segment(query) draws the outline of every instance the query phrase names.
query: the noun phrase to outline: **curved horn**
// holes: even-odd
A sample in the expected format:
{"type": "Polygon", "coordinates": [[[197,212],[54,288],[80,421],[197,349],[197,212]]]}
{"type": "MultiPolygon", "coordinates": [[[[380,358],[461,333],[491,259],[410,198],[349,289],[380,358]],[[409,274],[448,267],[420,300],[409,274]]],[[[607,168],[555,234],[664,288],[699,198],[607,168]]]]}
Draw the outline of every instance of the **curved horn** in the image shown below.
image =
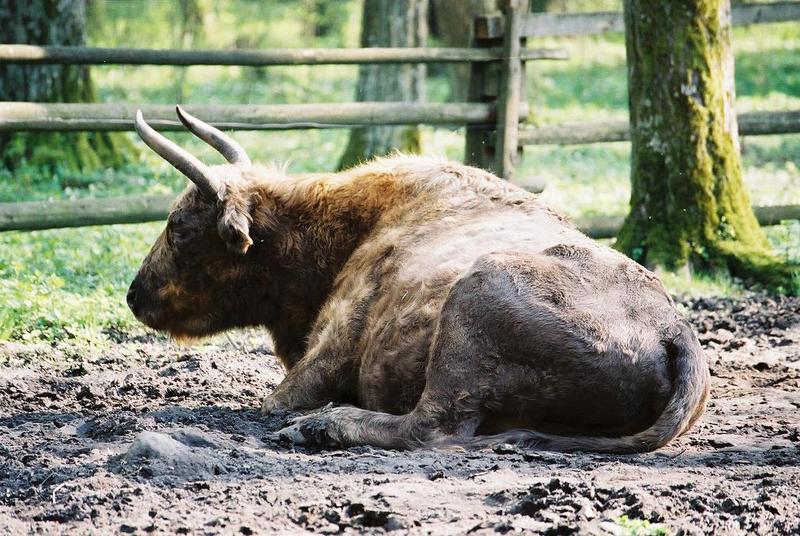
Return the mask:
{"type": "Polygon", "coordinates": [[[222,188],[222,184],[201,161],[180,147],[157,132],[144,121],[141,110],[137,110],[135,122],[135,128],[139,136],[150,148],[193,182],[203,194],[212,199],[218,199],[222,188]]]}
{"type": "Polygon", "coordinates": [[[198,137],[210,145],[221,154],[229,163],[244,167],[249,167],[251,162],[244,149],[228,135],[188,113],[176,104],[176,111],[179,118],[185,127],[198,137]]]}

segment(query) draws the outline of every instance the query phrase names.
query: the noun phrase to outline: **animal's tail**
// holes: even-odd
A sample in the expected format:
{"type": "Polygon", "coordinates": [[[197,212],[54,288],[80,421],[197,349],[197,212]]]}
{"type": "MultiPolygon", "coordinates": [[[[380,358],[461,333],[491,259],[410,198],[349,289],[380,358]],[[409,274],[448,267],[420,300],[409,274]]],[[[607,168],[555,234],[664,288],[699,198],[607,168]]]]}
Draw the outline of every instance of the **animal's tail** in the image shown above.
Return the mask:
{"type": "Polygon", "coordinates": [[[634,453],[651,451],[663,446],[674,438],[688,430],[703,413],[709,392],[710,378],[702,349],[694,333],[688,325],[681,323],[681,331],[675,339],[667,342],[667,359],[673,382],[672,395],[662,413],[652,426],[634,435],[621,437],[557,436],[526,430],[512,430],[494,435],[473,437],[460,445],[467,447],[484,447],[507,443],[535,449],[569,452],[574,451],[590,451],[610,453],[634,453]]]}

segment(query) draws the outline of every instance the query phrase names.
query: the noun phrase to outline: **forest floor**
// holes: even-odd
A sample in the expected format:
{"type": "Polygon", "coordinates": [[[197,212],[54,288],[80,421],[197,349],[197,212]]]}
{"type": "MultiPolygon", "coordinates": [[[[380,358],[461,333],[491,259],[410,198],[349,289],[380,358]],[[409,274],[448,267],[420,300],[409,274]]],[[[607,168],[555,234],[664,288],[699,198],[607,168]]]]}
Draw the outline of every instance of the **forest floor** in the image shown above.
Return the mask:
{"type": "Polygon", "coordinates": [[[322,452],[293,448],[274,437],[286,418],[259,416],[259,400],[281,380],[282,372],[266,345],[252,345],[245,332],[214,346],[182,347],[156,337],[107,332],[115,343],[101,350],[60,343],[53,345],[0,342],[0,533],[242,533],[344,533],[392,531],[432,534],[515,532],[642,534],[674,532],[734,534],[800,533],[800,330],[800,299],[749,295],[741,299],[691,299],[683,302],[705,348],[713,376],[712,400],[704,419],[689,433],[656,453],[629,455],[566,454],[521,450],[506,445],[483,451],[389,451],[365,447],[322,452]]]}

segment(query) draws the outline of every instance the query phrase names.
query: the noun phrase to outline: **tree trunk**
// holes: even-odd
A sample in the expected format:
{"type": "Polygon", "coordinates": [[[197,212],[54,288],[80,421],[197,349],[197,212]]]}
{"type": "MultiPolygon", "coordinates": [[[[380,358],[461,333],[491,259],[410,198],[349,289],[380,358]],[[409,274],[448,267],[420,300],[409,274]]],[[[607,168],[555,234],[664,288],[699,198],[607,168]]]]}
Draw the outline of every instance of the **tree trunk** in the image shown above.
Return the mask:
{"type": "Polygon", "coordinates": [[[304,33],[307,39],[330,37],[342,33],[342,27],[346,24],[348,16],[348,5],[346,2],[325,0],[303,0],[304,33]]]}
{"type": "MultiPolygon", "coordinates": [[[[475,18],[480,15],[498,12],[500,8],[498,0],[431,0],[431,8],[435,29],[435,35],[444,47],[468,47],[472,45],[473,27],[475,18]]],[[[470,74],[470,64],[458,64],[447,65],[450,91],[449,100],[453,102],[463,102],[467,100],[470,74]]]]}
{"type": "Polygon", "coordinates": [[[616,247],[646,265],[674,270],[688,266],[704,270],[727,270],[733,275],[761,281],[772,287],[792,288],[792,269],[776,261],[754,215],[742,179],[736,118],[734,107],[733,58],[730,39],[730,0],[683,0],[679,2],[653,2],[646,0],[624,0],[632,149],[631,160],[631,210],[618,236],[616,247]]]}
{"type": "MultiPolygon", "coordinates": [[[[25,161],[35,165],[57,165],[63,169],[83,170],[122,163],[135,153],[134,145],[121,133],[34,133],[22,132],[0,135],[0,155],[4,164],[12,169],[25,161]]],[[[0,0],[0,42],[45,45],[85,46],[86,5],[84,0],[0,0]]],[[[0,64],[0,101],[67,102],[92,102],[97,99],[87,66],[0,64]]]]}
{"type": "MultiPolygon", "coordinates": [[[[364,0],[361,40],[361,47],[414,47],[425,46],[427,38],[427,0],[364,0]]],[[[425,65],[360,65],[355,100],[366,102],[375,101],[392,101],[419,102],[425,99],[425,65]]],[[[420,152],[419,128],[415,126],[387,126],[352,129],[348,144],[339,162],[339,169],[344,169],[379,155],[385,155],[396,149],[407,152],[420,152]]]]}
{"type": "Polygon", "coordinates": [[[558,12],[563,12],[567,11],[565,4],[567,3],[562,0],[531,0],[531,11],[535,13],[558,12]]]}
{"type": "MultiPolygon", "coordinates": [[[[182,49],[189,49],[193,48],[195,37],[202,30],[203,22],[203,10],[198,0],[179,0],[177,7],[179,20],[176,25],[179,31],[175,41],[175,48],[182,49]]],[[[182,66],[173,67],[174,72],[175,102],[180,103],[184,102],[186,94],[186,80],[188,72],[188,67],[182,66]]]]}

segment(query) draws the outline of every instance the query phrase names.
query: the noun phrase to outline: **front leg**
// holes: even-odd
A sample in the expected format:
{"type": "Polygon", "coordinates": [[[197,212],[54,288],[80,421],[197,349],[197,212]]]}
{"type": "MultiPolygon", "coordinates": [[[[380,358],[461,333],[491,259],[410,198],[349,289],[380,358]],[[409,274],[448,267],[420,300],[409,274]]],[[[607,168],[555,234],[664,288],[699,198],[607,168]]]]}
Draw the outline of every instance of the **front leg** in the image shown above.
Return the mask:
{"type": "Polygon", "coordinates": [[[363,332],[374,290],[373,285],[361,283],[342,298],[330,299],[320,312],[308,339],[308,345],[304,355],[299,361],[288,366],[286,377],[264,401],[261,408],[262,415],[278,410],[297,411],[315,409],[332,402],[356,402],[358,378],[361,357],[356,345],[363,332]]]}
{"type": "Polygon", "coordinates": [[[327,348],[323,350],[310,351],[295,365],[288,370],[284,379],[269,396],[264,399],[260,412],[265,415],[278,411],[298,411],[318,408],[330,402],[340,402],[352,400],[355,394],[358,368],[356,359],[351,354],[327,348]]]}

